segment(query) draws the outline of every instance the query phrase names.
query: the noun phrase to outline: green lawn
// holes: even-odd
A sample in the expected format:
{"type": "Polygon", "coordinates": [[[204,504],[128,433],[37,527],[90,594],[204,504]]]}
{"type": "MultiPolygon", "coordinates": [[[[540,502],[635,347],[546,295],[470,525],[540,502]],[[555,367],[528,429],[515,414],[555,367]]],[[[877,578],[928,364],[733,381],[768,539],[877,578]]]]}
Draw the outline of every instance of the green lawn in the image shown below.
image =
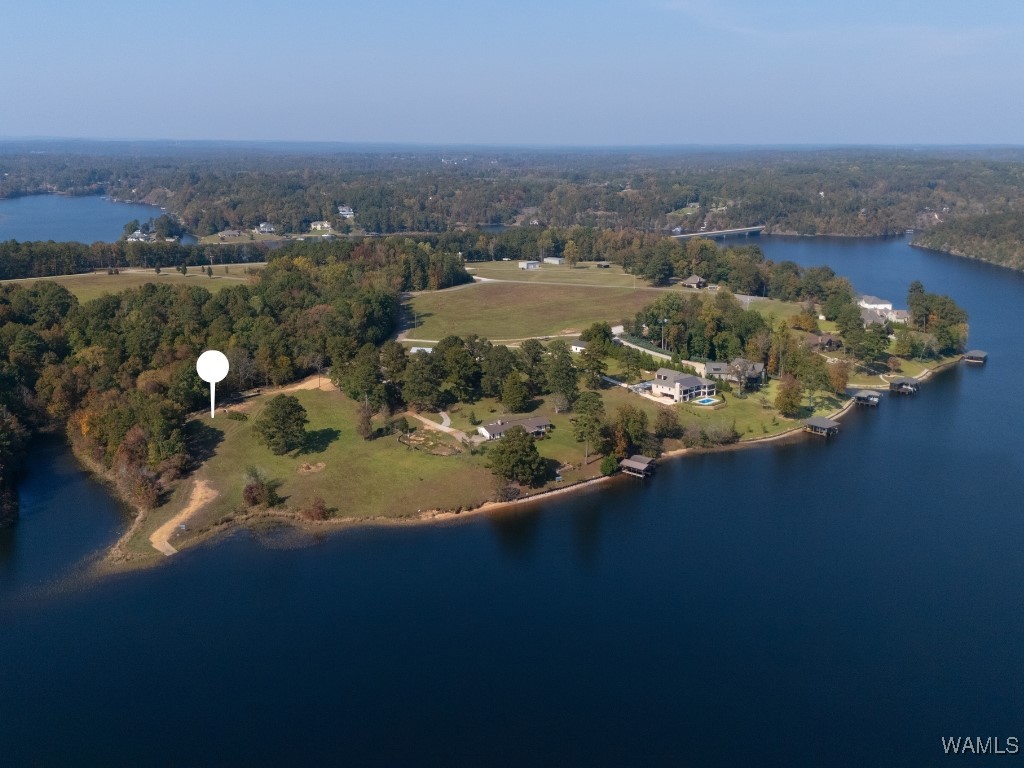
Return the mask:
{"type": "Polygon", "coordinates": [[[584,286],[513,283],[480,283],[463,288],[420,294],[409,302],[418,316],[418,325],[407,334],[416,339],[440,339],[451,334],[466,336],[473,333],[492,339],[515,339],[580,332],[595,322],[605,321],[614,325],[657,299],[664,292],[648,288],[599,288],[584,286]]]}
{"type": "MultiPolygon", "coordinates": [[[[504,262],[500,261],[466,263],[466,269],[474,276],[490,279],[530,282],[553,282],[569,284],[624,288],[633,287],[634,277],[625,273],[621,265],[612,265],[607,268],[599,268],[590,263],[581,262],[574,268],[564,265],[541,264],[540,270],[520,270],[517,261],[504,262]]],[[[635,282],[638,288],[646,286],[646,282],[638,277],[635,282]]]]}
{"type": "MultiPolygon", "coordinates": [[[[219,497],[194,519],[190,527],[200,527],[214,523],[240,506],[246,466],[256,466],[281,487],[277,488],[288,510],[300,510],[315,496],[321,496],[340,518],[401,518],[434,508],[455,508],[481,504],[491,496],[493,485],[490,472],[484,467],[484,458],[465,453],[455,456],[437,456],[409,448],[393,436],[383,436],[366,442],[355,434],[356,404],[337,391],[301,390],[293,393],[307,410],[312,444],[306,453],[277,456],[253,439],[252,424],[270,395],[259,397],[247,404],[248,421],[236,421],[219,416],[213,421],[201,416],[199,422],[216,444],[213,455],[200,472],[219,491],[219,497]],[[323,462],[324,468],[308,474],[299,472],[305,463],[314,467],[323,462]]],[[[430,433],[433,439],[448,441],[441,433],[430,433]]]]}
{"type": "Polygon", "coordinates": [[[105,294],[110,294],[152,283],[179,285],[198,285],[212,292],[216,292],[226,287],[245,283],[249,279],[244,271],[246,267],[253,269],[261,268],[264,264],[228,264],[229,273],[225,274],[223,265],[215,265],[213,278],[208,277],[202,267],[190,267],[185,277],[172,268],[164,268],[158,276],[154,270],[122,270],[118,275],[108,275],[106,271],[64,276],[4,281],[19,284],[27,284],[41,280],[49,280],[63,285],[82,302],[97,298],[105,294]]]}

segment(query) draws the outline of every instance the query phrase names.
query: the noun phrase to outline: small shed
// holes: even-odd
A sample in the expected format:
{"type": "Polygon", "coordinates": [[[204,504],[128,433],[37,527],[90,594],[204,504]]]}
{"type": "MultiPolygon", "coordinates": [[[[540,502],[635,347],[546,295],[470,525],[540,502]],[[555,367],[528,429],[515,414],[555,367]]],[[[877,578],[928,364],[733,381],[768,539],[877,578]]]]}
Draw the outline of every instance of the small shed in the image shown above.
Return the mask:
{"type": "Polygon", "coordinates": [[[518,264],[519,269],[524,270],[536,270],[540,269],[540,262],[535,260],[529,260],[527,261],[519,261],[518,264]]]}
{"type": "Polygon", "coordinates": [[[641,477],[648,477],[653,473],[654,467],[654,459],[652,458],[637,454],[620,461],[619,468],[626,474],[641,477]]]}
{"type": "Polygon", "coordinates": [[[920,388],[920,382],[916,379],[905,377],[901,377],[891,381],[889,385],[890,392],[901,394],[916,394],[920,388]]]}
{"type": "Polygon", "coordinates": [[[982,365],[986,363],[987,359],[987,352],[980,350],[970,350],[964,354],[963,360],[969,364],[982,365]]]}
{"type": "Polygon", "coordinates": [[[566,262],[565,258],[561,257],[546,257],[543,259],[544,263],[556,265],[564,265],[566,262]]]}
{"type": "Polygon", "coordinates": [[[838,433],[839,427],[839,422],[823,417],[813,417],[804,421],[804,427],[805,431],[818,435],[826,437],[832,436],[838,433]]]}
{"type": "Polygon", "coordinates": [[[880,396],[877,392],[870,390],[861,390],[854,393],[853,398],[857,405],[874,406],[878,406],[880,402],[880,396]]]}

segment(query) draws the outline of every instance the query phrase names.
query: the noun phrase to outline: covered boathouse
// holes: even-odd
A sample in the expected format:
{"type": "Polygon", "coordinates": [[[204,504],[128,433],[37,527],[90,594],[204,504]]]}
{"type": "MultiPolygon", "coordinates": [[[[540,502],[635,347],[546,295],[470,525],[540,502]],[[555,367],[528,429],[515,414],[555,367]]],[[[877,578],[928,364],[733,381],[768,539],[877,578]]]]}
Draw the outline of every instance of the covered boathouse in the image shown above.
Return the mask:
{"type": "Polygon", "coordinates": [[[839,427],[839,422],[823,417],[813,417],[804,421],[804,427],[805,431],[818,435],[826,437],[833,436],[838,433],[839,427]]]}
{"type": "Polygon", "coordinates": [[[987,352],[980,350],[970,350],[964,354],[963,359],[967,364],[981,365],[985,364],[987,360],[987,352]]]}
{"type": "Polygon", "coordinates": [[[902,377],[891,381],[889,385],[890,392],[901,394],[916,394],[920,388],[920,383],[917,379],[902,377]]]}
{"type": "Polygon", "coordinates": [[[868,406],[878,406],[880,402],[880,396],[877,392],[870,390],[861,390],[854,393],[853,398],[856,404],[868,406]]]}
{"type": "Polygon", "coordinates": [[[653,473],[654,467],[654,459],[641,455],[634,455],[631,457],[620,461],[619,467],[623,473],[639,477],[648,477],[653,473]]]}

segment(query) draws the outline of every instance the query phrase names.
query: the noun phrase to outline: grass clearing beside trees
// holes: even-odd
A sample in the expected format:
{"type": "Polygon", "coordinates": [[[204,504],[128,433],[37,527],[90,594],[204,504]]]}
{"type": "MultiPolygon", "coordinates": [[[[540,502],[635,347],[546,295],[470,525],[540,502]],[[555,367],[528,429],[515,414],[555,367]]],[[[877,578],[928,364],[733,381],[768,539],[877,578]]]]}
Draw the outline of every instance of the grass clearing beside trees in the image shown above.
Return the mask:
{"type": "Polygon", "coordinates": [[[665,292],[648,288],[597,288],[590,286],[534,285],[519,283],[478,283],[461,289],[426,293],[414,297],[410,303],[418,318],[417,327],[408,330],[409,337],[420,339],[440,339],[451,334],[465,336],[475,333],[493,340],[526,338],[581,332],[593,323],[606,321],[614,325],[624,318],[632,316],[665,292]]]}
{"type": "Polygon", "coordinates": [[[223,272],[225,265],[213,265],[213,277],[208,277],[203,266],[189,266],[187,274],[183,276],[173,267],[164,267],[159,275],[152,269],[122,269],[119,274],[109,274],[105,271],[52,277],[19,279],[4,282],[27,285],[42,280],[52,281],[63,285],[83,303],[106,294],[112,294],[152,283],[197,286],[214,293],[231,286],[243,284],[251,277],[244,272],[245,268],[258,269],[265,265],[261,264],[230,264],[228,273],[223,272]]]}

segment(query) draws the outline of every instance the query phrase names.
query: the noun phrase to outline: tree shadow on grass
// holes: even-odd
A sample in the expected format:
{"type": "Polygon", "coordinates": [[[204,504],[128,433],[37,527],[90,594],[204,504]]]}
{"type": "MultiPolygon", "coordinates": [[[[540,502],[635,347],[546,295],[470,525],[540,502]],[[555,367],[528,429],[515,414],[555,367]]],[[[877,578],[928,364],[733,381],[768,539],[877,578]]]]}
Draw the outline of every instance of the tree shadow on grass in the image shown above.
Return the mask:
{"type": "Polygon", "coordinates": [[[185,432],[190,458],[197,464],[205,462],[214,457],[217,448],[224,438],[223,432],[200,420],[187,421],[185,432]]]}
{"type": "Polygon", "coordinates": [[[341,432],[334,428],[325,428],[307,432],[303,447],[298,451],[297,455],[302,455],[320,453],[324,452],[331,444],[339,439],[341,432]]]}

